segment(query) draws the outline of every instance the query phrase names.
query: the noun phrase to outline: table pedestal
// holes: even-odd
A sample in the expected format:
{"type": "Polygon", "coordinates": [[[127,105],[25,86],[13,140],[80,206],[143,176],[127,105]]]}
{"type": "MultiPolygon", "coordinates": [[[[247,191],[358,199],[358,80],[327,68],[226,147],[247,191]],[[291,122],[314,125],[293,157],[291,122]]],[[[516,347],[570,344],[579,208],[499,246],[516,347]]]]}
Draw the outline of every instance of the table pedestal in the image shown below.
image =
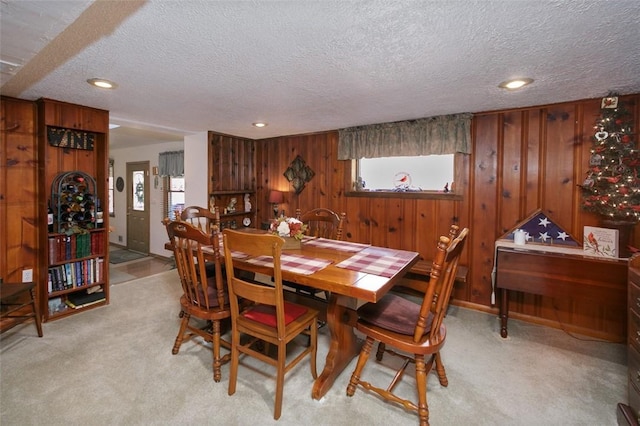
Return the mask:
{"type": "Polygon", "coordinates": [[[331,334],[331,341],[329,351],[326,358],[325,367],[314,383],[312,393],[313,399],[321,399],[331,387],[336,379],[351,361],[359,352],[360,348],[353,330],[353,326],[357,319],[355,310],[357,301],[353,298],[332,294],[330,298],[327,310],[327,326],[331,334]]]}

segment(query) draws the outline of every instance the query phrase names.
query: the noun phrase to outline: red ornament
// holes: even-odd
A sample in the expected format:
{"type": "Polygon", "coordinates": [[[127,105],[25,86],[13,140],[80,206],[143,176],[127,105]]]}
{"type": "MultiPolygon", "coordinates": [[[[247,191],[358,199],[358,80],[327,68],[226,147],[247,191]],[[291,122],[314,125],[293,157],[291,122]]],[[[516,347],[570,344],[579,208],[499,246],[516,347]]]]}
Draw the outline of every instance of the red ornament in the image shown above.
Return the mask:
{"type": "Polygon", "coordinates": [[[621,125],[623,122],[624,121],[620,119],[616,119],[615,121],[616,125],[621,125]]]}
{"type": "Polygon", "coordinates": [[[623,135],[621,139],[622,143],[629,143],[631,140],[630,136],[628,135],[623,135]]]}

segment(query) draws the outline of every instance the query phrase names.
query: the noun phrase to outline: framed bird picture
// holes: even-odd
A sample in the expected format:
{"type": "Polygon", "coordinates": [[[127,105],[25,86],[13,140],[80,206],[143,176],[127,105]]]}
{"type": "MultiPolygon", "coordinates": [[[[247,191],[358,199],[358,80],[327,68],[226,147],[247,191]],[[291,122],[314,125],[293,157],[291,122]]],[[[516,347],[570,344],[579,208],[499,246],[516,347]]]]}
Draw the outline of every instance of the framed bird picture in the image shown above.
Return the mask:
{"type": "Polygon", "coordinates": [[[615,229],[604,228],[589,226],[584,226],[584,238],[583,247],[585,254],[592,256],[608,257],[617,259],[618,255],[619,230],[615,229]]]}

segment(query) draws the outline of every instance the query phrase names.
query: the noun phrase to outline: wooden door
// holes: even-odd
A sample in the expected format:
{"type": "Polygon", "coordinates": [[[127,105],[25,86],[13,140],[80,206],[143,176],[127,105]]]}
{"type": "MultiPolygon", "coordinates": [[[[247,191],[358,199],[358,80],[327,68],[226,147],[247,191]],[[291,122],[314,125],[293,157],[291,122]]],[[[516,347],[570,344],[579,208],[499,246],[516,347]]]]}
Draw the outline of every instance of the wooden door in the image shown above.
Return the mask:
{"type": "Polygon", "coordinates": [[[126,164],[127,175],[126,176],[127,200],[127,249],[147,254],[149,253],[150,226],[149,199],[149,161],[144,162],[134,162],[126,164]]]}

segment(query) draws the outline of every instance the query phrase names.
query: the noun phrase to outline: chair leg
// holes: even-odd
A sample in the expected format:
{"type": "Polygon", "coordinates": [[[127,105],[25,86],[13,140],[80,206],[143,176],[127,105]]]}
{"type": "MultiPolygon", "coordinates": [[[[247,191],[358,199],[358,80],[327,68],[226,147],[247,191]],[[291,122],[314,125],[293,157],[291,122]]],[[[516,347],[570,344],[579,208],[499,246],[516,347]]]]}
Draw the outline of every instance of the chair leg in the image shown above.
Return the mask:
{"type": "Polygon", "coordinates": [[[377,361],[382,361],[386,346],[383,342],[379,342],[378,345],[377,349],[376,356],[377,361]]]}
{"type": "Polygon", "coordinates": [[[285,373],[286,351],[286,345],[283,341],[278,344],[277,364],[276,381],[276,393],[275,400],[274,419],[277,420],[279,419],[281,415],[283,394],[284,379],[285,373]]]}
{"type": "Polygon", "coordinates": [[[221,367],[220,344],[221,334],[220,325],[220,321],[212,321],[212,332],[213,366],[213,377],[215,382],[220,382],[221,378],[221,367]]]}
{"type": "Polygon", "coordinates": [[[229,380],[228,395],[233,395],[236,390],[237,375],[238,371],[239,357],[239,352],[238,347],[240,344],[240,334],[238,330],[232,329],[231,354],[231,363],[229,373],[229,380]]]}
{"type": "Polygon", "coordinates": [[[428,426],[429,424],[428,420],[429,414],[427,403],[427,373],[423,355],[415,355],[416,383],[418,395],[418,413],[420,421],[420,426],[428,426]]]}
{"type": "Polygon", "coordinates": [[[177,336],[172,350],[172,354],[178,354],[181,345],[183,341],[185,332],[187,328],[190,317],[191,315],[181,310],[181,315],[182,319],[178,335],[177,336]]]}
{"type": "Polygon", "coordinates": [[[445,387],[449,386],[448,385],[448,381],[445,370],[444,365],[441,358],[440,352],[436,352],[435,357],[436,370],[439,380],[440,384],[445,387]]]}
{"type": "Polygon", "coordinates": [[[363,369],[369,357],[374,341],[371,337],[367,337],[359,356],[356,367],[354,371],[351,376],[350,381],[347,388],[347,396],[353,396],[355,392],[357,384],[360,382],[360,376],[363,369]]]}
{"type": "Polygon", "coordinates": [[[316,357],[317,353],[317,339],[318,327],[315,321],[310,327],[310,344],[313,345],[310,354],[311,359],[310,360],[311,371],[313,379],[317,379],[316,357]]]}

